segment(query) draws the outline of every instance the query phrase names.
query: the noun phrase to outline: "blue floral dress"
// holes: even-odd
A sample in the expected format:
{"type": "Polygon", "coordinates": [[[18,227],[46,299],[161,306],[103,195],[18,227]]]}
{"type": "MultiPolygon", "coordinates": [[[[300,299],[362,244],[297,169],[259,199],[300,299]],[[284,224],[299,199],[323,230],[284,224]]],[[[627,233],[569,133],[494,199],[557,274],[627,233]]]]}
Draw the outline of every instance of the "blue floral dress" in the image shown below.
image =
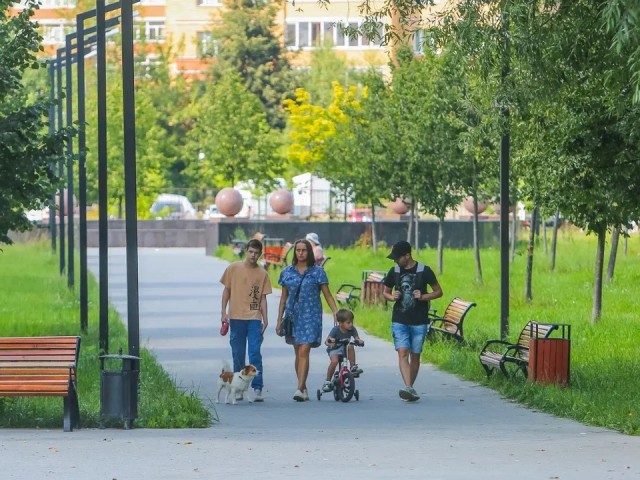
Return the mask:
{"type": "Polygon", "coordinates": [[[320,295],[320,286],[328,283],[328,278],[323,268],[315,266],[309,267],[302,276],[292,264],[283,269],[278,281],[279,285],[288,288],[288,296],[285,307],[285,312],[293,312],[294,323],[293,336],[286,339],[288,344],[310,344],[314,349],[322,344],[322,305],[320,295]],[[301,289],[296,302],[296,294],[301,287],[301,289]]]}

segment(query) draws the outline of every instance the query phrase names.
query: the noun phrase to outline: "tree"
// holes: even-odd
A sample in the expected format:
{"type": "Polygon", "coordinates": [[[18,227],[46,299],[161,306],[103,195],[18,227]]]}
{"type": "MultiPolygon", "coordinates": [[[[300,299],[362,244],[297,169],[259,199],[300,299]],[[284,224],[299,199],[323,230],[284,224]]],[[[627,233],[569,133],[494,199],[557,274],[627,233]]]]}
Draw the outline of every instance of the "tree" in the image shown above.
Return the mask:
{"type": "Polygon", "coordinates": [[[279,140],[270,127],[262,105],[258,97],[247,90],[240,76],[234,72],[226,72],[218,82],[208,84],[202,96],[195,99],[190,109],[193,127],[188,134],[188,149],[192,158],[201,160],[189,166],[192,178],[199,178],[201,182],[221,188],[225,186],[232,186],[239,181],[251,181],[257,188],[268,189],[275,186],[274,179],[282,175],[285,169],[285,165],[278,152],[279,140]]]}
{"type": "Polygon", "coordinates": [[[27,69],[36,69],[44,66],[36,60],[36,54],[41,48],[41,39],[36,30],[36,25],[30,20],[37,2],[28,2],[24,9],[14,17],[8,17],[8,8],[13,2],[0,0],[0,96],[0,243],[12,243],[8,235],[9,230],[24,231],[31,227],[25,215],[26,210],[39,208],[51,197],[59,182],[53,167],[63,155],[64,142],[74,131],[63,129],[50,136],[45,132],[45,119],[49,106],[47,100],[41,97],[29,101],[27,92],[20,80],[27,69]]]}
{"type": "Polygon", "coordinates": [[[264,106],[269,126],[282,130],[286,124],[282,104],[293,90],[293,75],[279,38],[274,34],[275,22],[278,7],[278,3],[268,3],[263,0],[224,0],[225,8],[221,14],[221,21],[214,26],[212,35],[219,48],[213,68],[214,77],[218,78],[230,71],[234,71],[241,76],[243,82],[247,89],[258,97],[264,106]]]}

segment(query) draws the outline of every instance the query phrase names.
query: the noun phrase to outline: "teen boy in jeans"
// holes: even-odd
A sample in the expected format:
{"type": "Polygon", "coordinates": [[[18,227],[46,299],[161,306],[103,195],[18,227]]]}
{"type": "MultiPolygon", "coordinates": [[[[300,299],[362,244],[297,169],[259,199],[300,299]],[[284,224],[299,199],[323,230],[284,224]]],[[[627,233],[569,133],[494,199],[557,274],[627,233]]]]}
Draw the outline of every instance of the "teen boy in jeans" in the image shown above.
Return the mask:
{"type": "Polygon", "coordinates": [[[399,390],[399,396],[405,401],[417,401],[420,397],[413,387],[420,367],[420,356],[425,338],[428,331],[428,314],[430,301],[441,297],[443,293],[434,273],[431,268],[414,260],[411,254],[411,245],[405,241],[395,243],[388,257],[397,264],[387,274],[384,281],[385,288],[383,294],[386,299],[395,302],[392,313],[392,334],[395,348],[398,354],[400,372],[405,386],[399,390]],[[432,292],[427,292],[427,286],[431,287],[432,292]]]}
{"type": "Polygon", "coordinates": [[[244,260],[230,264],[224,272],[220,281],[225,287],[222,296],[222,304],[221,323],[228,322],[230,327],[230,344],[232,352],[233,368],[236,373],[246,366],[246,355],[248,350],[249,363],[255,366],[259,374],[254,378],[251,385],[254,390],[254,401],[259,402],[263,401],[262,391],[263,387],[263,371],[261,349],[263,336],[268,324],[266,295],[272,292],[271,284],[266,270],[258,265],[258,261],[262,253],[262,242],[252,239],[246,244],[246,254],[244,260]]]}

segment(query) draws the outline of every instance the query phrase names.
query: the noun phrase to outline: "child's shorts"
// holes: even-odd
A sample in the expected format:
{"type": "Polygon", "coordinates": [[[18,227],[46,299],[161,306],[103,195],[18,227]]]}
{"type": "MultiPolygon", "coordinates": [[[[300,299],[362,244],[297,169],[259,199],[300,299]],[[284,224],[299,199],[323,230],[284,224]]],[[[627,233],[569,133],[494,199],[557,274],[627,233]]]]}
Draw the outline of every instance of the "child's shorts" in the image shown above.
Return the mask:
{"type": "Polygon", "coordinates": [[[345,357],[346,355],[346,345],[345,347],[344,345],[337,348],[332,348],[328,347],[327,349],[327,353],[329,357],[336,356],[340,356],[345,357]]]}

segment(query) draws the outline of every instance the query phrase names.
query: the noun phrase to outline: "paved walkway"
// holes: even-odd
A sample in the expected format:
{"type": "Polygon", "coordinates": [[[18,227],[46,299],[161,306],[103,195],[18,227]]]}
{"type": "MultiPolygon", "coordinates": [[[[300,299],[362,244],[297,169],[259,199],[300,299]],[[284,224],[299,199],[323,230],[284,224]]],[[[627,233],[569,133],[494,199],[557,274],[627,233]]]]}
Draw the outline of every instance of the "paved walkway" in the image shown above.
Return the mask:
{"type": "MultiPolygon", "coordinates": [[[[406,404],[396,394],[401,383],[392,345],[364,334],[367,347],[358,350],[359,362],[366,372],[358,381],[360,402],[338,403],[328,396],[300,404],[292,400],[295,384],[292,349],[273,333],[278,294],[270,296],[270,326],[263,346],[266,400],[263,404],[212,405],[214,380],[225,358],[231,359],[228,338],[218,336],[221,290],[218,280],[227,263],[204,255],[204,249],[141,249],[139,256],[140,278],[140,327],[142,344],[154,351],[162,365],[182,387],[195,390],[219,414],[220,422],[207,429],[171,430],[134,429],[129,431],[86,429],[64,434],[61,430],[0,430],[0,479],[126,480],[138,479],[246,479],[318,478],[467,480],[471,478],[567,480],[640,479],[640,439],[535,412],[503,400],[490,390],[423,365],[416,388],[424,396],[419,402],[406,404]]],[[[122,315],[126,315],[126,278],[124,249],[110,250],[110,298],[122,315]]],[[[324,348],[312,352],[309,386],[320,386],[328,363],[324,348]]],[[[97,250],[91,250],[89,267],[97,274],[97,250]]]]}

